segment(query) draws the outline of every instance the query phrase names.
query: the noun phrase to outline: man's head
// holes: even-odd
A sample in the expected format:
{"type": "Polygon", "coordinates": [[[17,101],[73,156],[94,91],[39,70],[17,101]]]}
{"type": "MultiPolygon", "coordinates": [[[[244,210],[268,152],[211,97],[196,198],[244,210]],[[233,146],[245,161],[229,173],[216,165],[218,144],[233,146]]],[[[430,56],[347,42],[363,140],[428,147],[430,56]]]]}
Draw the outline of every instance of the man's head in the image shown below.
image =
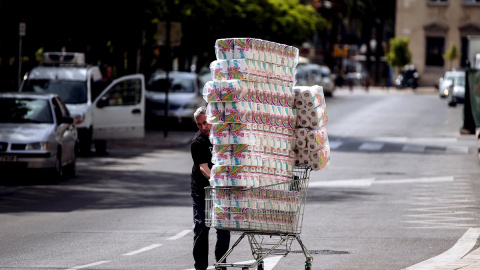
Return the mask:
{"type": "Polygon", "coordinates": [[[206,108],[207,107],[203,106],[197,109],[194,114],[194,118],[196,125],[204,136],[209,136],[210,131],[211,127],[211,124],[207,122],[206,113],[206,108]]]}

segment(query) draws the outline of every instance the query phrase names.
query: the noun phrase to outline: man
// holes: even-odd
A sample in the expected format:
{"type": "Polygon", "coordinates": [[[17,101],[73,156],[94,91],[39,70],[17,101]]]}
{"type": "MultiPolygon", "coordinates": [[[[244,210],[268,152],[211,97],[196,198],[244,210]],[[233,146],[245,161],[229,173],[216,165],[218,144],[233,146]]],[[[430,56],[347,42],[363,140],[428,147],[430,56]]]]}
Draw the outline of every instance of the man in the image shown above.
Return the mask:
{"type": "MultiPolygon", "coordinates": [[[[98,94],[106,88],[113,80],[113,76],[112,67],[108,64],[102,64],[104,65],[100,66],[100,70],[102,75],[102,80],[97,82],[96,83],[96,88],[97,86],[99,92],[98,94]]],[[[96,150],[95,154],[99,156],[106,156],[108,155],[107,148],[107,141],[105,140],[95,140],[94,142],[95,150],[96,150]]]]}
{"type": "MultiPolygon", "coordinates": [[[[205,270],[208,266],[209,228],[205,223],[205,187],[209,186],[210,170],[212,167],[212,158],[211,149],[212,145],[209,139],[211,124],[207,123],[206,111],[206,107],[202,106],[195,111],[194,118],[196,124],[199,130],[192,139],[191,148],[191,152],[193,163],[191,178],[191,183],[193,203],[194,231],[194,236],[193,255],[195,263],[194,265],[196,270],[205,270]]],[[[215,247],[215,258],[217,263],[229,249],[230,237],[230,231],[217,229],[217,239],[215,247]]]]}

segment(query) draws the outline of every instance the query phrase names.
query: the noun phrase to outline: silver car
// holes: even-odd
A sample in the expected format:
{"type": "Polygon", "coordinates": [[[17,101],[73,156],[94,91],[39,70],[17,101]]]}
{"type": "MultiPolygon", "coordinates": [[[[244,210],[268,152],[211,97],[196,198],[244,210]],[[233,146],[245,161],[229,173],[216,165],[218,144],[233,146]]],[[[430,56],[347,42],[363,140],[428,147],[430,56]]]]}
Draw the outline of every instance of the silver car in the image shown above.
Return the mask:
{"type": "Polygon", "coordinates": [[[158,119],[165,116],[166,93],[168,88],[168,117],[173,119],[180,123],[192,124],[193,120],[193,114],[198,107],[208,105],[202,96],[203,85],[200,87],[200,81],[196,73],[190,72],[173,71],[168,73],[168,82],[164,71],[159,71],[152,75],[146,86],[146,116],[149,121],[154,121],[158,123],[158,119]]]}
{"type": "Polygon", "coordinates": [[[333,96],[333,92],[335,91],[335,87],[334,80],[332,80],[332,75],[330,69],[324,65],[320,65],[312,63],[305,64],[299,64],[296,68],[296,73],[295,77],[297,86],[309,86],[318,85],[323,87],[323,91],[326,96],[333,96]]]}
{"type": "Polygon", "coordinates": [[[44,171],[48,173],[48,179],[50,183],[57,183],[67,176],[73,177],[76,173],[76,155],[78,139],[77,129],[68,109],[58,95],[41,93],[25,93],[0,93],[0,167],[3,171],[10,170],[20,173],[34,171],[44,171]]]}
{"type": "Polygon", "coordinates": [[[465,71],[458,71],[453,74],[453,81],[449,88],[447,99],[449,99],[450,100],[448,104],[450,106],[456,106],[457,103],[464,103],[465,97],[465,83],[466,85],[465,76],[465,71]]]}

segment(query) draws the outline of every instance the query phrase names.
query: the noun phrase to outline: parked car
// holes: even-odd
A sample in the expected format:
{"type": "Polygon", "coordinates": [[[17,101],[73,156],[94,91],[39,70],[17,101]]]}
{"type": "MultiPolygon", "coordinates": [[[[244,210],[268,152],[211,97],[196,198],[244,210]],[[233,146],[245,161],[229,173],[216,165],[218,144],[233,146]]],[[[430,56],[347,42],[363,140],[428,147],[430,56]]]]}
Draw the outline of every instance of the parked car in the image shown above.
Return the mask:
{"type": "Polygon", "coordinates": [[[441,98],[445,98],[448,96],[450,87],[453,83],[454,73],[459,71],[446,71],[443,77],[440,78],[439,81],[438,85],[439,95],[441,98]]]}
{"type": "MultiPolygon", "coordinates": [[[[96,140],[125,139],[140,138],[144,137],[145,93],[145,80],[143,74],[132,74],[117,78],[107,86],[102,81],[100,66],[86,64],[84,53],[60,52],[48,52],[43,55],[44,59],[41,65],[35,67],[25,74],[19,90],[20,92],[57,93],[67,106],[75,121],[79,134],[80,152],[85,155],[90,153],[92,142],[96,140]],[[118,103],[118,97],[122,98],[122,103],[118,103]]],[[[106,149],[96,149],[103,153],[106,149]]]]}
{"type": "Polygon", "coordinates": [[[146,88],[146,114],[147,124],[165,116],[166,93],[168,88],[168,118],[175,121],[180,124],[189,124],[193,123],[193,114],[198,107],[207,105],[202,95],[203,85],[200,87],[200,82],[197,74],[192,72],[172,71],[168,73],[168,80],[166,71],[158,71],[153,74],[147,83],[146,88]]]}
{"type": "Polygon", "coordinates": [[[456,106],[457,103],[464,103],[465,97],[465,72],[463,71],[458,71],[460,72],[455,72],[453,75],[453,82],[449,87],[449,89],[447,99],[449,99],[450,100],[448,104],[450,106],[456,106]]]}
{"type": "Polygon", "coordinates": [[[2,171],[13,170],[19,172],[40,170],[48,173],[50,182],[56,183],[66,176],[74,177],[76,173],[76,155],[78,144],[78,135],[74,120],[66,106],[59,96],[55,94],[25,93],[0,93],[0,167],[2,171]]]}
{"type": "Polygon", "coordinates": [[[324,65],[320,65],[312,63],[305,64],[299,64],[296,68],[296,86],[309,86],[318,85],[323,87],[323,91],[325,96],[332,96],[335,89],[335,86],[332,73],[328,67],[324,65]]]}

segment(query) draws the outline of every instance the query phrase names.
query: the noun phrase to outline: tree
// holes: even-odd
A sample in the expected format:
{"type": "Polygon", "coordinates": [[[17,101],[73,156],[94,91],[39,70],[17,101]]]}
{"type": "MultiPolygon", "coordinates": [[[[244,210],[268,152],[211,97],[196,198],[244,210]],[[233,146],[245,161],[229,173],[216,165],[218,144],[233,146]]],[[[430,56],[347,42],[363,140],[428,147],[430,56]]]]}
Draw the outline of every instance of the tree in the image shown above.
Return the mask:
{"type": "MultiPolygon", "coordinates": [[[[300,46],[305,42],[311,40],[316,32],[326,26],[325,20],[309,5],[303,5],[297,0],[233,0],[229,1],[199,0],[181,1],[167,0],[152,0],[157,8],[156,21],[164,21],[168,15],[172,21],[182,22],[182,45],[174,50],[178,54],[186,57],[182,60],[187,63],[197,56],[199,60],[197,64],[197,71],[202,67],[202,63],[208,63],[214,59],[214,45],[216,39],[234,37],[247,37],[264,39],[295,46],[300,46]],[[171,1],[171,10],[169,11],[164,8],[167,1],[171,1]]],[[[185,68],[188,64],[180,63],[179,69],[185,68]]]]}
{"type": "Polygon", "coordinates": [[[449,70],[453,68],[452,63],[455,60],[459,58],[460,58],[460,54],[457,49],[455,44],[452,44],[445,54],[442,55],[444,59],[448,61],[449,62],[448,69],[449,70]]]}
{"type": "Polygon", "coordinates": [[[408,48],[409,41],[409,37],[397,37],[395,38],[391,38],[389,43],[390,49],[386,55],[387,63],[390,67],[399,68],[403,67],[411,62],[411,53],[408,48]]]}

